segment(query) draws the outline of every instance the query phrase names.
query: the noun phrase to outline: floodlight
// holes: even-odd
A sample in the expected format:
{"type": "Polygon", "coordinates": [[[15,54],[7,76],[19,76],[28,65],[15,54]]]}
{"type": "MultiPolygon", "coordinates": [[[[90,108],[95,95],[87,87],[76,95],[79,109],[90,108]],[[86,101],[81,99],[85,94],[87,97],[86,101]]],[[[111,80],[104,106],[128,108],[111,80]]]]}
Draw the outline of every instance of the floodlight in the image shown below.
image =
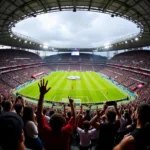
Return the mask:
{"type": "Polygon", "coordinates": [[[49,46],[47,43],[43,43],[43,48],[47,49],[49,46]]]}
{"type": "Polygon", "coordinates": [[[48,47],[48,45],[43,45],[43,48],[47,49],[48,47]]]}
{"type": "Polygon", "coordinates": [[[103,48],[107,49],[110,48],[110,45],[107,45],[103,48]]]}
{"type": "Polygon", "coordinates": [[[126,44],[129,42],[125,41],[126,44]]]}
{"type": "Polygon", "coordinates": [[[113,19],[114,15],[114,14],[112,14],[111,16],[113,19]]]}
{"type": "Polygon", "coordinates": [[[138,41],[139,39],[140,38],[135,38],[135,41],[138,41]]]}
{"type": "Polygon", "coordinates": [[[24,43],[27,43],[27,41],[24,41],[24,43]]]}
{"type": "Polygon", "coordinates": [[[74,7],[73,10],[73,12],[76,12],[76,7],[74,7]]]}
{"type": "Polygon", "coordinates": [[[11,37],[13,37],[12,33],[10,36],[11,37]]]}

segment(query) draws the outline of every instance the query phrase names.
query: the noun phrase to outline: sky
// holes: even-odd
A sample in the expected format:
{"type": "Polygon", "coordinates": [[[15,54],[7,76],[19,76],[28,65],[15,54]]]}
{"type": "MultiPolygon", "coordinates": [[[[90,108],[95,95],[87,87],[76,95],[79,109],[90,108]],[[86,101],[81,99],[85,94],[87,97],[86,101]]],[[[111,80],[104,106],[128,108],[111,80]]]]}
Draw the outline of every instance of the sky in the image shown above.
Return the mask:
{"type": "Polygon", "coordinates": [[[92,12],[76,12],[68,11],[66,12],[59,12],[51,13],[40,15],[34,18],[29,18],[18,23],[16,25],[13,29],[13,31],[23,34],[38,40],[53,47],[70,48],[90,48],[95,47],[102,46],[114,40],[124,36],[139,32],[139,28],[137,28],[137,26],[131,22],[121,18],[117,17],[112,18],[110,15],[100,13],[92,12]]]}

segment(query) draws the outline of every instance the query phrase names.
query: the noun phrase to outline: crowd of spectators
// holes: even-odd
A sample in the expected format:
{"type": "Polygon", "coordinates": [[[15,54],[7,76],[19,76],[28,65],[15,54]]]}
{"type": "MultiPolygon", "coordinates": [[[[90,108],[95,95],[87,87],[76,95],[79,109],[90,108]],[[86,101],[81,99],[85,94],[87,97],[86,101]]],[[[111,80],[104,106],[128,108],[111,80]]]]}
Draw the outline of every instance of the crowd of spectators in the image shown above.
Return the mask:
{"type": "MultiPolygon", "coordinates": [[[[92,58],[91,55],[83,55],[78,58],[77,65],[72,65],[76,61],[75,57],[64,55],[58,55],[51,57],[53,62],[60,62],[56,64],[51,63],[50,65],[38,65],[31,68],[26,68],[3,73],[0,74],[0,149],[5,150],[23,150],[27,149],[34,150],[79,150],[150,150],[150,98],[149,94],[150,90],[150,79],[148,76],[126,71],[120,68],[116,68],[93,63],[98,62],[99,57],[92,58]],[[40,92],[39,100],[37,105],[26,101],[20,96],[13,97],[9,94],[9,90],[18,86],[19,85],[31,80],[31,75],[41,72],[48,73],[52,70],[65,70],[66,69],[71,70],[82,71],[91,70],[100,72],[106,75],[111,79],[116,81],[130,90],[141,83],[145,83],[143,87],[137,90],[138,96],[134,101],[124,104],[118,104],[115,102],[106,102],[103,106],[103,108],[92,109],[89,106],[87,111],[81,103],[80,109],[76,109],[73,99],[68,96],[69,104],[63,104],[61,109],[55,108],[53,104],[52,107],[43,107],[44,95],[50,91],[50,87],[47,87],[49,81],[40,80],[39,85],[39,89],[37,88],[40,92]],[[66,65],[60,63],[65,61],[64,60],[73,63],[66,65]],[[79,64],[84,61],[87,64],[79,64]]],[[[1,67],[33,63],[39,63],[43,62],[41,58],[35,54],[28,52],[14,50],[12,55],[12,51],[5,52],[7,51],[0,51],[0,55],[2,58],[0,62],[1,67]]],[[[115,56],[110,62],[118,64],[128,65],[145,68],[149,68],[149,52],[141,51],[137,51],[135,57],[135,52],[129,52],[115,56]],[[135,58],[139,55],[138,59],[135,58]]]]}
{"type": "Polygon", "coordinates": [[[89,64],[94,63],[106,63],[107,59],[107,58],[102,56],[90,54],[80,53],[80,55],[78,56],[71,56],[71,53],[68,53],[64,54],[60,54],[48,56],[43,59],[47,62],[54,63],[67,63],[65,62],[69,63],[67,62],[72,63],[85,63],[89,64]]]}
{"type": "Polygon", "coordinates": [[[23,84],[33,79],[30,77],[34,74],[41,72],[44,72],[45,74],[50,72],[50,68],[49,68],[44,64],[42,63],[44,62],[41,57],[36,54],[27,51],[17,50],[0,50],[0,57],[1,55],[0,64],[0,93],[4,95],[8,95],[10,90],[15,88],[21,84],[23,84]],[[28,64],[28,68],[27,66],[28,64]]]}
{"type": "Polygon", "coordinates": [[[119,54],[113,57],[109,62],[110,63],[114,64],[125,65],[134,67],[143,68],[150,69],[150,51],[148,50],[139,50],[135,51],[130,51],[122,53],[119,54]]]}
{"type": "Polygon", "coordinates": [[[149,150],[150,142],[150,104],[149,106],[150,100],[147,99],[143,100],[138,100],[125,104],[117,105],[117,102],[106,102],[103,106],[103,108],[97,108],[97,110],[84,110],[82,105],[80,106],[80,110],[75,110],[76,107],[72,98],[68,97],[70,105],[69,110],[65,104],[62,106],[64,111],[57,110],[53,107],[51,108],[47,108],[43,107],[44,95],[50,91],[50,87],[47,87],[48,81],[41,80],[39,84],[39,90],[37,86],[37,88],[40,92],[39,100],[37,105],[26,102],[24,100],[21,96],[13,97],[7,99],[2,96],[0,98],[0,147],[4,150],[12,149],[15,150],[23,150],[27,149],[34,150],[67,150],[71,149],[78,150],[90,150],[88,149],[97,150],[149,150]]]}
{"type": "Polygon", "coordinates": [[[29,64],[30,63],[37,63],[42,61],[41,57],[36,54],[26,51],[18,50],[0,50],[0,59],[1,57],[0,63],[0,67],[5,67],[17,65],[29,64]]]}

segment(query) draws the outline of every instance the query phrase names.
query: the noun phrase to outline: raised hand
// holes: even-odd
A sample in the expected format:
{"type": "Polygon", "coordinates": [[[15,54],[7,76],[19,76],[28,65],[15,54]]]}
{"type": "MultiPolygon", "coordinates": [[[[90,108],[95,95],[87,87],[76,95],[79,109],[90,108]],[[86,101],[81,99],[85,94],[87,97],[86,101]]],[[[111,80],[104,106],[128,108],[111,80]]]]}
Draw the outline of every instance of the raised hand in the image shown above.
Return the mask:
{"type": "Polygon", "coordinates": [[[69,96],[68,95],[69,103],[72,104],[73,104],[74,100],[69,96]]]}
{"type": "Polygon", "coordinates": [[[107,111],[106,110],[108,107],[109,106],[105,103],[103,106],[103,111],[107,111]]]}
{"type": "Polygon", "coordinates": [[[41,83],[38,83],[40,93],[43,95],[45,95],[51,88],[52,87],[48,88],[47,89],[48,81],[47,79],[46,84],[44,79],[39,82],[41,83]]]}
{"type": "Polygon", "coordinates": [[[96,112],[97,116],[100,116],[100,109],[97,109],[96,112]]]}

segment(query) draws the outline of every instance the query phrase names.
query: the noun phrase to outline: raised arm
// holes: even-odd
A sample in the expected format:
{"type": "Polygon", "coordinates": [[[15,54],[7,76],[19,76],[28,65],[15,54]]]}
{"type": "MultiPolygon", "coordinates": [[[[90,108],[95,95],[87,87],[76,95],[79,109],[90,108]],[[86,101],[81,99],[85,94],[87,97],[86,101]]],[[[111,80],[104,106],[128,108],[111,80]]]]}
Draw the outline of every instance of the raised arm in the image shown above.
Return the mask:
{"type": "Polygon", "coordinates": [[[66,104],[63,105],[64,109],[64,117],[66,117],[66,104]]]}
{"type": "Polygon", "coordinates": [[[80,108],[80,114],[83,114],[83,105],[81,103],[80,108]]]}
{"type": "Polygon", "coordinates": [[[41,116],[43,112],[43,107],[44,95],[52,88],[47,88],[48,81],[45,82],[44,78],[43,80],[41,80],[39,84],[38,83],[40,94],[38,103],[37,112],[37,117],[41,116]]]}
{"type": "Polygon", "coordinates": [[[71,113],[73,118],[76,118],[76,116],[74,104],[74,100],[70,97],[68,97],[71,109],[71,113]]]}
{"type": "Polygon", "coordinates": [[[97,114],[90,120],[90,124],[96,128],[99,128],[100,124],[101,123],[97,122],[97,119],[99,119],[99,117],[103,115],[105,112],[107,108],[107,106],[108,105],[104,104],[103,108],[100,112],[97,108],[97,114]]]}
{"type": "Polygon", "coordinates": [[[121,114],[118,109],[117,107],[117,103],[116,102],[114,106],[116,113],[116,120],[120,120],[121,116],[121,114]]]}

